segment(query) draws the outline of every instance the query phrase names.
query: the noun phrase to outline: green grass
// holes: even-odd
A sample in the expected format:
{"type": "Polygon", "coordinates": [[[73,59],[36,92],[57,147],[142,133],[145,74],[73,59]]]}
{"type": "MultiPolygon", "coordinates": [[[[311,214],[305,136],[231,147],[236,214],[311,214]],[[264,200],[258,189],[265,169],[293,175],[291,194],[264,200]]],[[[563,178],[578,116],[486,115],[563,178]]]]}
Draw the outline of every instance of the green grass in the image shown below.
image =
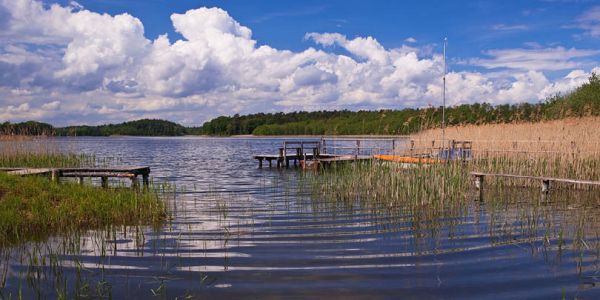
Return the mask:
{"type": "MultiPolygon", "coordinates": [[[[385,202],[389,205],[400,204],[404,205],[408,203],[416,205],[455,202],[461,202],[467,199],[469,194],[473,189],[473,179],[469,173],[475,171],[490,173],[498,173],[589,180],[600,180],[600,158],[575,158],[563,156],[547,157],[533,159],[526,157],[504,156],[479,158],[466,163],[459,161],[454,161],[442,164],[424,165],[405,168],[401,164],[377,161],[359,164],[344,165],[309,175],[313,186],[313,191],[331,196],[335,199],[346,201],[353,201],[357,200],[373,202],[385,202]]],[[[504,185],[540,187],[541,183],[535,180],[486,178],[486,182],[504,185]]],[[[569,189],[589,189],[593,187],[555,183],[553,187],[569,189]]]]}
{"type": "Polygon", "coordinates": [[[4,153],[0,154],[0,167],[29,167],[33,168],[52,167],[76,167],[93,166],[95,159],[93,156],[82,154],[79,155],[75,154],[67,154],[51,152],[44,152],[40,153],[9,153],[11,154],[4,153]]]}
{"type": "Polygon", "coordinates": [[[165,218],[165,205],[155,192],[140,193],[130,189],[102,189],[88,185],[81,185],[70,183],[54,183],[45,178],[39,177],[18,177],[0,173],[0,241],[16,241],[30,237],[41,237],[55,233],[82,229],[97,228],[108,225],[124,225],[157,224],[165,218]]]}
{"type": "MultiPolygon", "coordinates": [[[[0,173],[0,244],[12,244],[32,239],[42,239],[53,234],[98,228],[110,225],[145,225],[158,224],[165,219],[167,209],[159,191],[153,188],[143,192],[127,188],[102,189],[97,186],[76,184],[72,182],[55,183],[44,177],[33,176],[29,177],[21,177],[0,173]]],[[[78,167],[95,165],[95,157],[88,155],[66,154],[53,151],[41,151],[35,152],[17,151],[0,154],[0,167],[78,167]]]]}

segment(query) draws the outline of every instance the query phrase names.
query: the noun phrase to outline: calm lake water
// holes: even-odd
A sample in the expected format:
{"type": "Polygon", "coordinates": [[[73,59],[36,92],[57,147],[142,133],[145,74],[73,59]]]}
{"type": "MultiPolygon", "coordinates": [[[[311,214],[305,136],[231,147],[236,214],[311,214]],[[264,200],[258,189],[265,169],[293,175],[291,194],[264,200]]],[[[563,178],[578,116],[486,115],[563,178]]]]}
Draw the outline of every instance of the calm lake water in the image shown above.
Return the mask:
{"type": "Polygon", "coordinates": [[[507,200],[493,205],[474,201],[458,213],[446,213],[441,217],[415,219],[410,211],[389,214],[385,211],[359,205],[341,205],[331,199],[324,199],[300,189],[303,173],[296,170],[258,169],[252,154],[274,152],[281,144],[281,139],[201,138],[194,137],[166,138],[112,137],[108,138],[56,138],[48,142],[68,151],[94,154],[98,159],[109,158],[119,164],[151,166],[154,181],[174,184],[178,192],[169,200],[173,219],[159,229],[145,228],[118,228],[111,231],[93,231],[66,240],[60,237],[3,252],[7,279],[2,295],[23,293],[26,298],[55,298],[57,287],[88,289],[90,297],[105,292],[103,296],[115,298],[175,298],[196,297],[259,298],[390,298],[555,299],[560,298],[599,299],[600,295],[599,197],[596,192],[562,194],[558,197],[540,199],[539,191],[517,190],[502,194],[507,200]],[[33,260],[35,256],[46,257],[45,266],[33,260]],[[43,275],[32,278],[23,274],[32,272],[43,275]]]}

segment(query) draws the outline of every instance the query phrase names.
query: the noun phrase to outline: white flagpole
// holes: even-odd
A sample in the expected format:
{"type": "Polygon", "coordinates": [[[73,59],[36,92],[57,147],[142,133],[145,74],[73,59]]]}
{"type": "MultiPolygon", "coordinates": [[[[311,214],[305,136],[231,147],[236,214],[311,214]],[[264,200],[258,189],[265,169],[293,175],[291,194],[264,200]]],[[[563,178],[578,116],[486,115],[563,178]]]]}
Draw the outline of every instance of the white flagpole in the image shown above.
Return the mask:
{"type": "MultiPolygon", "coordinates": [[[[443,98],[442,119],[442,152],[446,145],[445,142],[445,117],[446,95],[446,77],[447,69],[446,60],[446,56],[447,38],[444,38],[443,53],[443,69],[444,67],[443,74],[443,98]]],[[[445,154],[448,156],[448,153],[445,154]]]]}

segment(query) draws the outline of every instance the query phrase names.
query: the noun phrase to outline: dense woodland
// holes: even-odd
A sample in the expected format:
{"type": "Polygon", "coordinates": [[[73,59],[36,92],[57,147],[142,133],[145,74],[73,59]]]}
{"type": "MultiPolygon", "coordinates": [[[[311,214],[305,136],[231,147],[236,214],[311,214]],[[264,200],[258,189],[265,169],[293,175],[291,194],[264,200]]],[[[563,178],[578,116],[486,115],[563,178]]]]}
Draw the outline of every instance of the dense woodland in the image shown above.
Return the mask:
{"type": "Polygon", "coordinates": [[[117,124],[112,124],[96,126],[72,126],[60,128],[55,128],[49,124],[31,121],[27,122],[14,124],[6,122],[0,125],[0,134],[7,135],[45,135],[68,136],[104,136],[119,135],[142,136],[180,136],[188,133],[188,128],[172,122],[161,120],[145,119],[117,124]]]}
{"type": "MultiPolygon", "coordinates": [[[[201,133],[209,135],[230,135],[243,134],[266,135],[315,135],[380,134],[409,134],[422,130],[441,126],[442,114],[442,107],[435,108],[370,111],[333,111],[303,112],[267,114],[262,113],[243,116],[220,117],[205,123],[201,128],[201,133]]],[[[501,105],[495,106],[485,103],[467,104],[446,108],[446,121],[448,125],[530,122],[558,119],[569,117],[596,116],[600,115],[600,79],[596,74],[592,74],[589,81],[570,93],[552,97],[541,103],[533,104],[525,103],[513,105],[501,105]]]]}
{"type": "MultiPolygon", "coordinates": [[[[73,126],[55,129],[52,125],[32,121],[20,123],[6,123],[0,124],[0,134],[9,135],[107,136],[112,135],[159,136],[178,136],[187,134],[223,136],[246,134],[263,135],[336,135],[361,134],[409,134],[425,129],[441,126],[442,112],[441,106],[436,108],[369,111],[328,111],[255,114],[240,116],[222,116],[205,123],[201,127],[187,128],[169,121],[147,119],[116,124],[93,126],[73,126]]],[[[467,104],[446,108],[446,121],[448,125],[482,124],[497,123],[532,122],[570,117],[600,116],[600,77],[593,73],[589,81],[570,93],[553,97],[536,104],[525,103],[513,105],[501,105],[495,106],[485,103],[467,104]]]]}

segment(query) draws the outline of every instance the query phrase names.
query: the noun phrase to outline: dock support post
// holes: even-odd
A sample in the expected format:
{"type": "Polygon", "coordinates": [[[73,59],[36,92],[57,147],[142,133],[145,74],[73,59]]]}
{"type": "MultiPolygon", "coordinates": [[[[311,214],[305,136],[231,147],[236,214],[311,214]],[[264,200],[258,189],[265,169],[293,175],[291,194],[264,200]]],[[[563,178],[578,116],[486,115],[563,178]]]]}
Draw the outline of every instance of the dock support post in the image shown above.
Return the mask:
{"type": "Polygon", "coordinates": [[[78,180],[79,184],[82,185],[84,184],[84,177],[79,177],[78,180]]]}
{"type": "Polygon", "coordinates": [[[543,180],[542,183],[542,193],[547,194],[549,192],[550,188],[550,180],[543,180]]]}
{"type": "Polygon", "coordinates": [[[102,188],[108,188],[108,177],[104,176],[102,177],[101,178],[101,184],[102,188]]]}
{"type": "Polygon", "coordinates": [[[475,185],[478,191],[479,201],[483,201],[483,194],[484,180],[484,176],[482,175],[476,175],[475,178],[475,185]]]}
{"type": "Polygon", "coordinates": [[[272,168],[272,160],[270,159],[268,160],[269,164],[269,168],[272,168]]]}
{"type": "Polygon", "coordinates": [[[143,183],[143,187],[144,191],[147,191],[149,188],[149,174],[145,173],[147,174],[143,174],[142,177],[143,183]]]}
{"type": "Polygon", "coordinates": [[[262,169],[263,167],[263,159],[261,158],[258,159],[259,163],[259,168],[262,169]]]}
{"type": "Polygon", "coordinates": [[[59,183],[60,181],[59,179],[60,175],[60,171],[56,169],[52,169],[51,172],[51,181],[54,182],[59,183]]]}
{"type": "Polygon", "coordinates": [[[137,175],[136,175],[132,177],[131,178],[131,188],[135,190],[139,190],[139,183],[137,175]]]}

